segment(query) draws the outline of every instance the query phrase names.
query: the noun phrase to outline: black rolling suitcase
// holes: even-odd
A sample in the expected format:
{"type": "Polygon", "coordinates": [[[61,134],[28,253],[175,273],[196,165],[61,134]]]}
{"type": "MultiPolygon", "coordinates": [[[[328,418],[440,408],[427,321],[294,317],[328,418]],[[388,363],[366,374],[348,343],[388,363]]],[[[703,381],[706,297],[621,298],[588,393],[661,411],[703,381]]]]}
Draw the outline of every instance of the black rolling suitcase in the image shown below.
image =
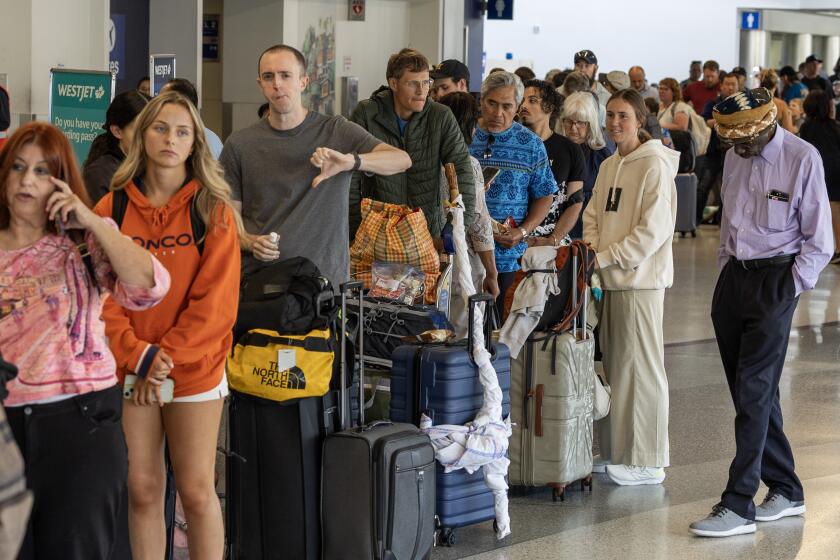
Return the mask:
{"type": "MultiPolygon", "coordinates": [[[[324,443],[322,479],[323,560],[410,560],[430,558],[434,542],[435,526],[435,455],[429,438],[414,425],[379,421],[364,426],[362,411],[359,416],[360,425],[352,429],[347,407],[344,403],[341,408],[343,431],[328,436],[324,443]]],[[[359,356],[363,355],[363,342],[359,340],[359,356]]],[[[361,283],[352,283],[353,288],[361,290],[361,283]]],[[[343,368],[341,387],[346,386],[343,368]]],[[[363,364],[359,376],[363,380],[363,364]]],[[[361,300],[359,309],[364,309],[361,300]]]]}
{"type": "Polygon", "coordinates": [[[226,478],[226,528],[229,560],[260,560],[264,559],[315,560],[320,559],[320,480],[321,450],[324,437],[335,428],[337,404],[332,391],[323,397],[310,397],[291,403],[280,403],[231,391],[229,406],[229,436],[231,456],[227,461],[226,478]]]}
{"type": "MultiPolygon", "coordinates": [[[[331,383],[329,391],[323,396],[302,398],[280,402],[231,390],[228,413],[228,458],[226,462],[226,503],[225,514],[228,560],[319,560],[321,556],[320,510],[321,498],[321,455],[324,438],[338,428],[339,387],[331,383]]],[[[325,299],[319,296],[319,317],[335,317],[325,299]]],[[[292,317],[277,319],[287,325],[292,317]]],[[[340,358],[333,360],[333,370],[340,358]]]]}

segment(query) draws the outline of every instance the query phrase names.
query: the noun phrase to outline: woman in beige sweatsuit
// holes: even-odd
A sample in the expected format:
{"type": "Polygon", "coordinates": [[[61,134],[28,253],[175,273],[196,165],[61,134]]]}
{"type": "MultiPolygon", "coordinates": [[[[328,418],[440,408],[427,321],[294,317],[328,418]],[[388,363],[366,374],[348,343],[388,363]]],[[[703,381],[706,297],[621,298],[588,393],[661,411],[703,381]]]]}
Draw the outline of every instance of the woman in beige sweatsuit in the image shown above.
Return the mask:
{"type": "Polygon", "coordinates": [[[612,480],[621,485],[660,484],[665,478],[664,467],[669,466],[668,415],[668,384],[664,366],[663,325],[664,289],[671,286],[673,278],[672,240],[676,215],[676,195],[675,178],[680,155],[652,138],[643,129],[647,111],[641,96],[633,90],[621,90],[612,95],[607,105],[607,130],[617,146],[616,152],[602,163],[594,186],[593,197],[584,214],[584,238],[595,249],[605,295],[600,330],[604,370],[612,389],[611,413],[600,425],[601,457],[612,480]]]}

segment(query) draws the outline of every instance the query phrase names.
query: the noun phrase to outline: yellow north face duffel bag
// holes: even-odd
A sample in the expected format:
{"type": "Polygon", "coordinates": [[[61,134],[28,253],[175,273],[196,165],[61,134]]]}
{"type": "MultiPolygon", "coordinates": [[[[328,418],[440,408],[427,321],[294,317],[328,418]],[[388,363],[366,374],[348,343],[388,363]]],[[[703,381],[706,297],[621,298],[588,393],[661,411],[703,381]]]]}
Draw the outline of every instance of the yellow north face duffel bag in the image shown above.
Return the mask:
{"type": "Polygon", "coordinates": [[[235,391],[279,402],[306,397],[323,396],[329,389],[334,370],[338,363],[336,356],[337,342],[329,329],[314,330],[304,335],[281,335],[272,330],[254,329],[241,336],[227,362],[229,386],[235,391]]]}

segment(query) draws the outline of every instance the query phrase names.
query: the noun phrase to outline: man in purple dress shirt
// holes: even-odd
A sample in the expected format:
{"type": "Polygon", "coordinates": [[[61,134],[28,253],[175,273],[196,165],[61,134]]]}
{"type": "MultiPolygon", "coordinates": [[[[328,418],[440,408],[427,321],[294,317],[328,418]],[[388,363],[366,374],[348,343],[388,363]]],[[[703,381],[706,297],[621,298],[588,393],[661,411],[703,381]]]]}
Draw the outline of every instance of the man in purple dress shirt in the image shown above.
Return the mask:
{"type": "Polygon", "coordinates": [[[736,455],[730,467],[728,483],[720,501],[708,517],[691,524],[690,531],[700,536],[721,537],[755,532],[755,521],[766,522],[805,513],[803,486],[795,473],[792,449],[784,433],[778,388],[786,353],[792,318],[800,293],[812,289],[834,251],[830,212],[821,157],[812,146],[776,125],[776,108],[768,91],[760,88],[736,93],[714,107],[714,118],[722,150],[729,148],[725,156],[722,187],[724,213],[721,225],[721,245],[717,254],[721,271],[714,294],[711,315],[736,414],[735,425],[736,455]],[[762,480],[770,488],[762,504],[756,507],[752,502],[762,480]]]}

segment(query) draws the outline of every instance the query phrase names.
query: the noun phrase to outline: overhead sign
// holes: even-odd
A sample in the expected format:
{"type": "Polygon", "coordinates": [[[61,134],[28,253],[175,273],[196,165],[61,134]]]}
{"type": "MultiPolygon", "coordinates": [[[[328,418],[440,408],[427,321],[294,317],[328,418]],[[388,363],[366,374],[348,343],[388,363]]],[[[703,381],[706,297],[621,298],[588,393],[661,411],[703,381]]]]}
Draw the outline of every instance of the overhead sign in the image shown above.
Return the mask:
{"type": "Polygon", "coordinates": [[[85,161],[93,139],[102,132],[107,110],[114,95],[115,77],[110,71],[75,70],[52,68],[50,72],[49,121],[61,130],[70,141],[80,164],[85,161]]]}
{"type": "Polygon", "coordinates": [[[154,54],[150,56],[150,64],[149,75],[151,78],[151,94],[153,97],[158,95],[165,84],[176,77],[176,64],[175,55],[171,54],[154,54]]]}
{"type": "Polygon", "coordinates": [[[348,9],[348,21],[365,21],[366,7],[366,0],[349,0],[348,9]]]}
{"type": "Polygon", "coordinates": [[[203,19],[203,60],[208,61],[219,61],[219,32],[220,14],[204,14],[203,19]]]}
{"type": "Polygon", "coordinates": [[[743,30],[760,30],[760,11],[742,11],[741,28],[743,30]]]}
{"type": "Polygon", "coordinates": [[[487,3],[487,19],[494,20],[513,20],[513,0],[489,0],[487,3]]]}
{"type": "Polygon", "coordinates": [[[109,57],[110,71],[116,75],[117,79],[124,77],[125,69],[125,15],[121,14],[111,14],[108,33],[109,47],[109,57]]]}

